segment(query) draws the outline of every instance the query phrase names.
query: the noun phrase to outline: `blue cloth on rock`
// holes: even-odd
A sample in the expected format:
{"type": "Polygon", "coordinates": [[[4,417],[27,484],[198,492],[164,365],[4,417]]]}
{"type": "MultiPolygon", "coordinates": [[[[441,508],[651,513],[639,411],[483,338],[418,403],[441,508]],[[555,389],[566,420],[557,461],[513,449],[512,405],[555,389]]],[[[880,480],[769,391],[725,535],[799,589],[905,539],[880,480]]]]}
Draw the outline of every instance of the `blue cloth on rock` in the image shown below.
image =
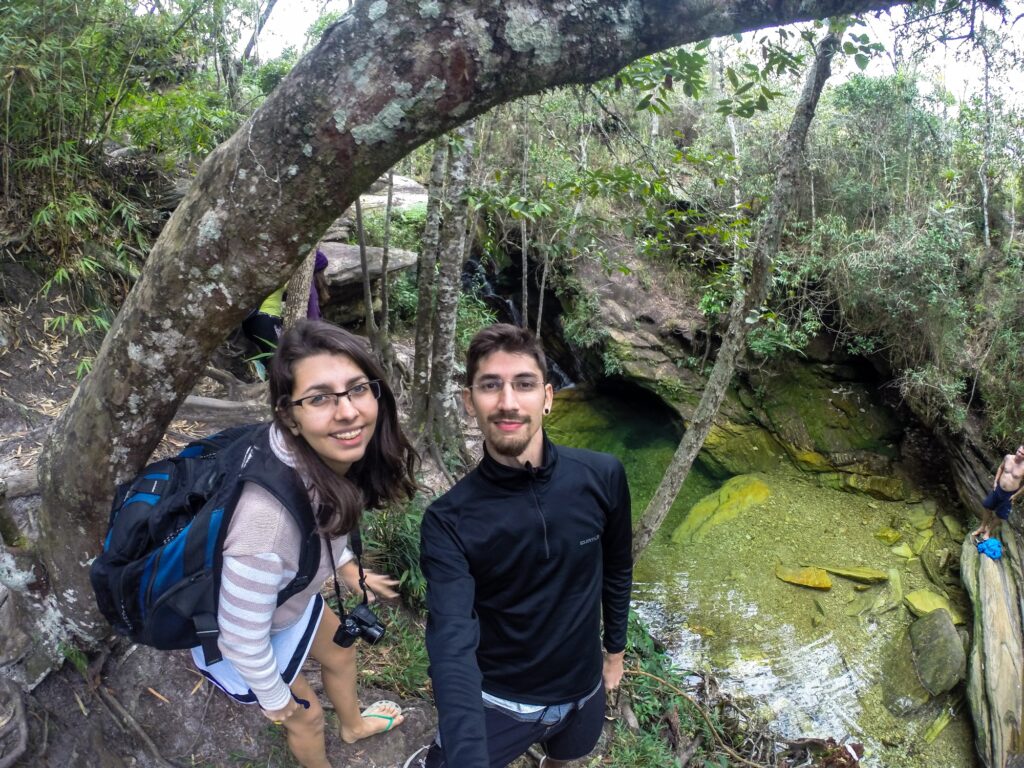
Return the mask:
{"type": "Polygon", "coordinates": [[[1002,556],[1002,546],[999,540],[994,538],[990,538],[985,540],[978,542],[977,546],[978,552],[987,556],[994,560],[999,560],[1002,556]]]}

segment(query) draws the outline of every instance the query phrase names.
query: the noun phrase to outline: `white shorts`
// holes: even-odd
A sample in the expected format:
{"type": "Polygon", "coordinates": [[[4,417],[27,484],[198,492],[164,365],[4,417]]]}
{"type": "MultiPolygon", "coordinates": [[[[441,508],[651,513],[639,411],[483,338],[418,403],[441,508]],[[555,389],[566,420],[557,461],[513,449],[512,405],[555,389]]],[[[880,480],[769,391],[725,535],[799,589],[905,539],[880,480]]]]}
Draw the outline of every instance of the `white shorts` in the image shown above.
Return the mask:
{"type": "MultiPolygon", "coordinates": [[[[321,594],[316,594],[311,599],[299,620],[289,627],[271,635],[270,641],[283,681],[290,686],[300,671],[311,647],[323,615],[325,604],[321,594]]],[[[230,696],[242,703],[251,704],[257,703],[257,697],[229,660],[223,659],[209,666],[205,664],[201,645],[190,649],[196,666],[205,677],[230,696]]]]}

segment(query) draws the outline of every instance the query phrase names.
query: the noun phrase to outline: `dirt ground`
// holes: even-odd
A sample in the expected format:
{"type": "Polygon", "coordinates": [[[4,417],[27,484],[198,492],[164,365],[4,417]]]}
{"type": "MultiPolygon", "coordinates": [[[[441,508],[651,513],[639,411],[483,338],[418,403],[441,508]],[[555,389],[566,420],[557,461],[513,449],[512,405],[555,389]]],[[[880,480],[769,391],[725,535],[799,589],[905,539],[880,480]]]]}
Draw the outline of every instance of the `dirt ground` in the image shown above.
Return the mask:
{"type": "MultiPolygon", "coordinates": [[[[187,652],[163,652],[121,641],[115,644],[98,675],[83,674],[70,663],[48,677],[26,700],[30,742],[25,757],[16,766],[121,768],[131,766],[162,768],[169,766],[294,766],[281,728],[268,722],[255,706],[238,705],[198,675],[187,652]]],[[[437,723],[431,703],[424,699],[398,699],[406,719],[396,730],[351,746],[338,738],[334,713],[328,712],[327,750],[335,766],[401,767],[408,756],[431,740],[437,723]]],[[[360,692],[364,706],[383,698],[396,700],[391,692],[364,687],[360,692]]],[[[305,673],[317,688],[319,679],[314,662],[308,662],[305,673]]],[[[363,647],[361,658],[376,651],[363,647]]]]}

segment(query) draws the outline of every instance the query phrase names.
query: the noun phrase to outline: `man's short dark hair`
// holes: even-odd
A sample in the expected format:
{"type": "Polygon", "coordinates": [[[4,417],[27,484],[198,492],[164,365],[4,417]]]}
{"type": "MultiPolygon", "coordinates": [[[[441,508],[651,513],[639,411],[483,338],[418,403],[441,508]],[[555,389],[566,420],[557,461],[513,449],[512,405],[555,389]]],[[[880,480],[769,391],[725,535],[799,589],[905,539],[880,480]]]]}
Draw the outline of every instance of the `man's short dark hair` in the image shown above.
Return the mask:
{"type": "Polygon", "coordinates": [[[494,352],[501,351],[511,354],[521,354],[531,356],[538,365],[544,381],[547,382],[548,373],[546,358],[539,342],[529,329],[510,324],[499,323],[486,327],[475,334],[468,347],[466,363],[466,386],[471,386],[481,360],[494,352]]]}

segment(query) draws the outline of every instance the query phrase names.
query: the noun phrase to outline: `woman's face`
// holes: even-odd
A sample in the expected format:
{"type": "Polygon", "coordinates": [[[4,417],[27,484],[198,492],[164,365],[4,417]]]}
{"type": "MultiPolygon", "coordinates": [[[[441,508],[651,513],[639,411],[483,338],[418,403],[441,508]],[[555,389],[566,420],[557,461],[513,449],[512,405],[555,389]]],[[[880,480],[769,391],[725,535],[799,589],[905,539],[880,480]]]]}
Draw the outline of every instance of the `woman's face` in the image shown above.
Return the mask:
{"type": "Polygon", "coordinates": [[[294,385],[291,395],[293,401],[301,401],[301,405],[289,406],[293,422],[292,433],[303,438],[335,472],[343,476],[354,463],[362,458],[373,436],[377,420],[379,384],[370,385],[368,376],[345,354],[324,352],[297,361],[293,367],[294,385]]]}

